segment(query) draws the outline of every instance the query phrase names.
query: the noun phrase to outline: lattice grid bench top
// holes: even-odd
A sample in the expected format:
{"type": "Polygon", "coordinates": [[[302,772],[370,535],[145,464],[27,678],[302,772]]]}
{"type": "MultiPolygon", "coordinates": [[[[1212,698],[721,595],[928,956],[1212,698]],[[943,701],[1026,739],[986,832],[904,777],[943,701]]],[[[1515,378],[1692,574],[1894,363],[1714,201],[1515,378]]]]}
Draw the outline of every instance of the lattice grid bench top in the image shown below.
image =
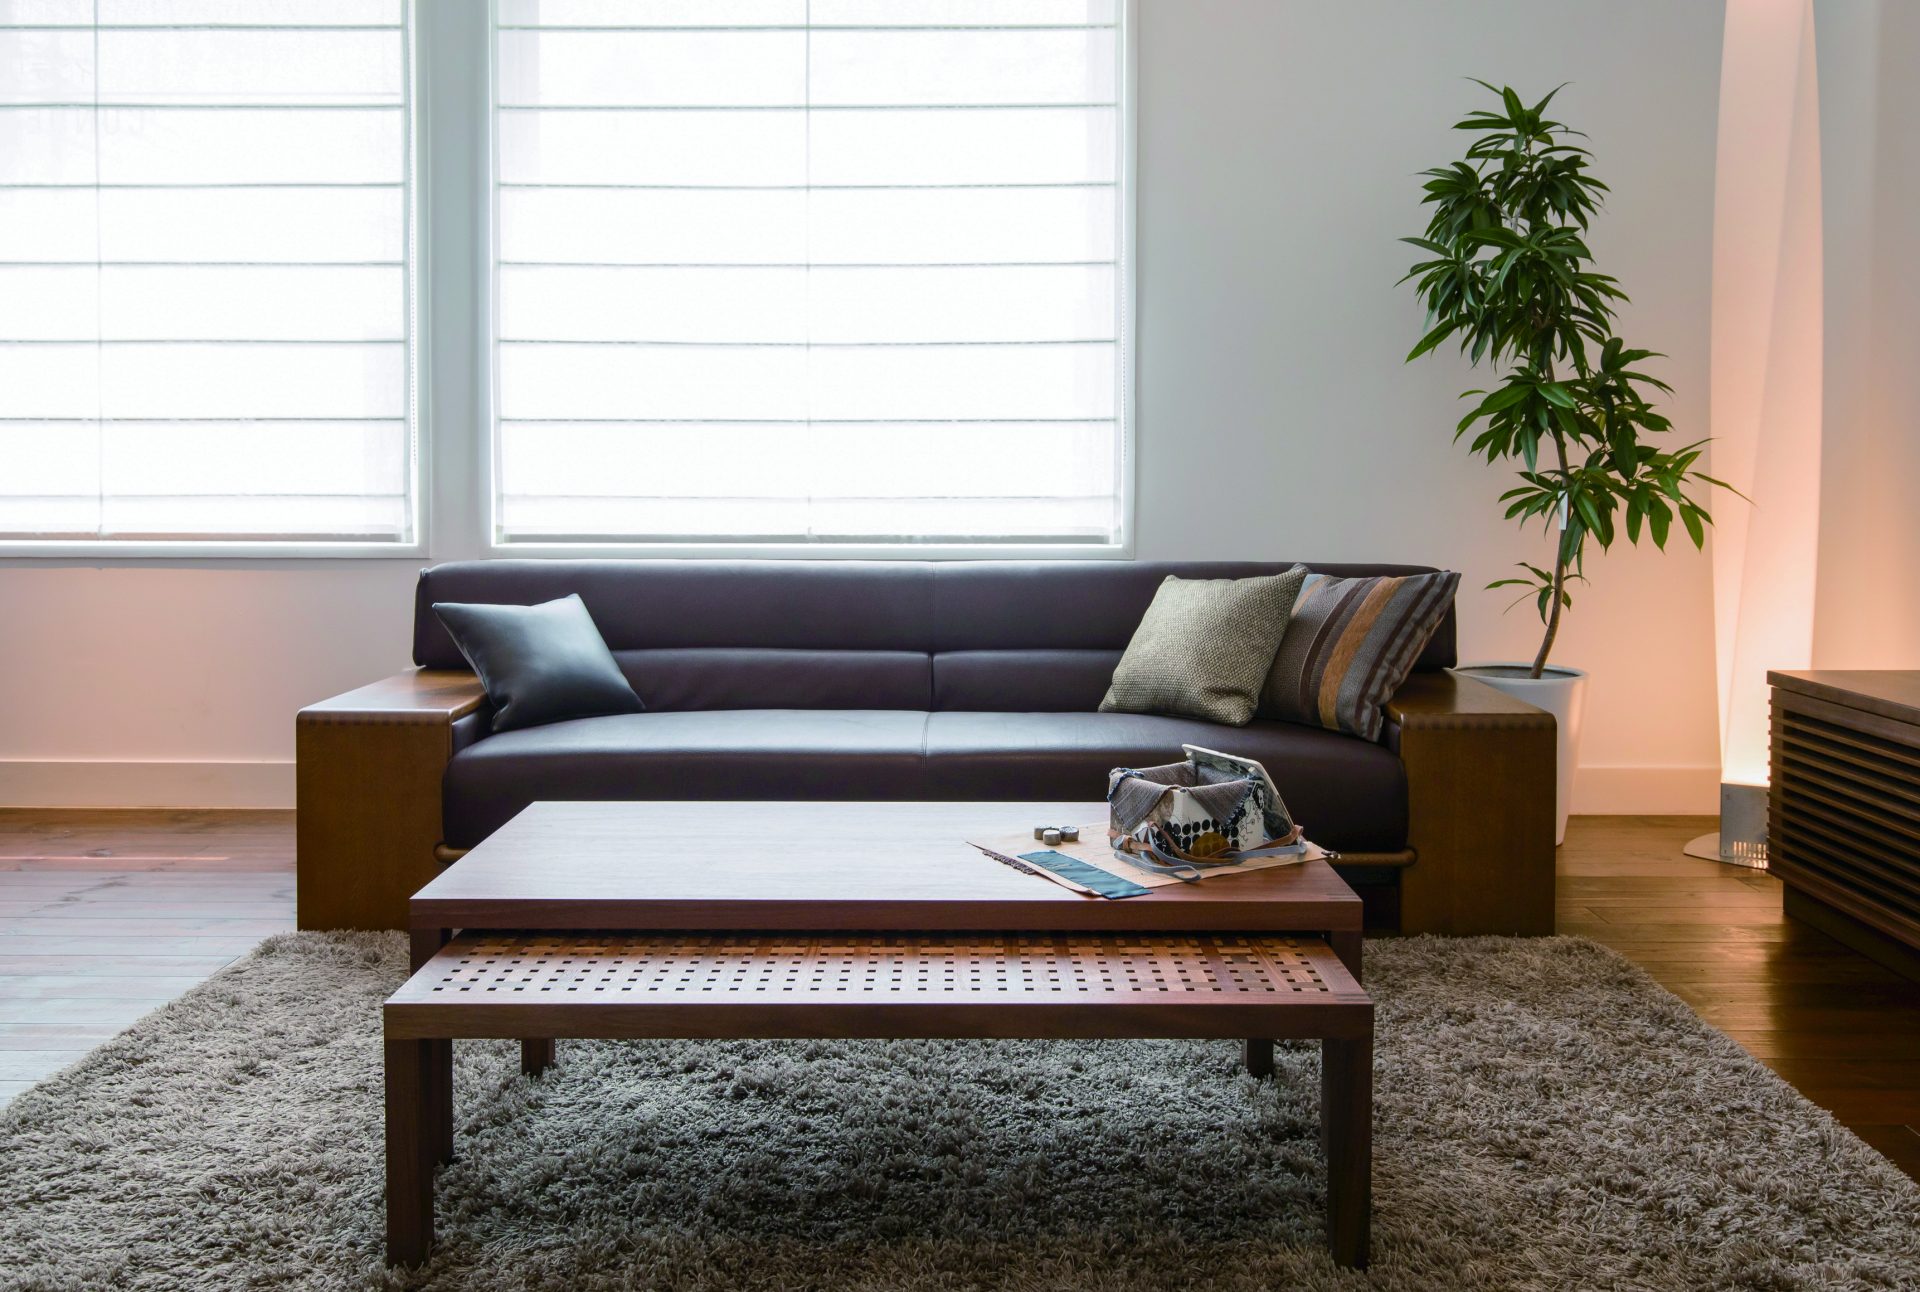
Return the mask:
{"type": "Polygon", "coordinates": [[[428,966],[418,999],[478,1004],[586,997],[640,1001],[679,997],[786,996],[1044,995],[1055,993],[1080,997],[1230,995],[1273,1000],[1328,994],[1334,990],[1320,971],[1328,952],[1319,940],[1264,936],[933,935],[719,936],[620,934],[508,934],[473,935],[456,939],[428,966]]]}

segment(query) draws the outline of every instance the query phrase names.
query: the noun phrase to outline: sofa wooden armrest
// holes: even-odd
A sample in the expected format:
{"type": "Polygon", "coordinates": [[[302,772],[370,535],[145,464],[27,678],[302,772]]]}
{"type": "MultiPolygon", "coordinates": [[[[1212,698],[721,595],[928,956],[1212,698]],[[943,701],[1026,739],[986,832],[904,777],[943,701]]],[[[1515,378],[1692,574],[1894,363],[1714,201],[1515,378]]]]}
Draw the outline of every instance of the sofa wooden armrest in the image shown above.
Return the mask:
{"type": "Polygon", "coordinates": [[[1396,740],[1408,779],[1409,841],[1414,863],[1401,871],[1400,923],[1403,933],[1482,934],[1552,934],[1555,914],[1556,730],[1553,715],[1472,679],[1445,672],[1413,674],[1387,705],[1390,744],[1396,740]]]}
{"type": "Polygon", "coordinates": [[[433,850],[442,841],[442,775],[454,751],[455,722],[479,709],[486,698],[478,680],[471,672],[415,669],[303,708],[296,717],[296,774],[297,922],[300,929],[404,929],[407,900],[439,871],[433,850]]]}

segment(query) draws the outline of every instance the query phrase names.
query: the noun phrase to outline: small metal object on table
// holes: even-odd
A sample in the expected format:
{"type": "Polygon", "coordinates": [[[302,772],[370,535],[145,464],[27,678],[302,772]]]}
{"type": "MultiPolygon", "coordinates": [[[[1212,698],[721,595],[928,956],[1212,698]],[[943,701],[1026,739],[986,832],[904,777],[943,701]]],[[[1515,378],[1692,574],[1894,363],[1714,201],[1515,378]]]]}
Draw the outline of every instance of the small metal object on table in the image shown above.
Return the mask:
{"type": "MultiPolygon", "coordinates": [[[[451,1044],[456,1037],[520,1038],[525,1072],[538,1075],[555,1061],[555,1037],[862,1037],[867,1036],[1242,1037],[1248,1069],[1261,1077],[1273,1071],[1273,1039],[1322,1038],[1322,1102],[1329,1156],[1329,1244],[1342,1264],[1365,1264],[1370,1187],[1372,1006],[1361,987],[1362,902],[1322,860],[1111,901],[1081,894],[988,860],[964,840],[1006,830],[1006,822],[1096,820],[1103,803],[729,803],[729,831],[715,832],[708,802],[537,802],[430,882],[410,902],[413,978],[387,1004],[389,1262],[415,1263],[432,1243],[432,1167],[452,1159],[451,1044]],[[635,1003],[632,993],[431,989],[431,984],[490,934],[567,939],[568,947],[619,946],[591,963],[619,974],[641,974],[652,957],[697,954],[677,947],[706,933],[733,948],[700,969],[759,977],[796,954],[771,948],[841,946],[846,938],[867,939],[862,965],[901,964],[902,947],[950,966],[957,946],[1019,947],[1026,968],[1102,984],[1012,1004],[1006,991],[984,986],[939,1001],[890,980],[854,993],[791,993],[778,987],[635,1003]],[[1286,985],[1282,968],[1265,980],[1222,948],[1289,940],[1315,968],[1322,991],[1286,985]],[[1174,992],[1115,985],[1112,950],[1082,959],[1083,936],[1112,939],[1186,984],[1174,992]]],[[[1276,952],[1254,951],[1258,964],[1277,967],[1276,952]]]]}

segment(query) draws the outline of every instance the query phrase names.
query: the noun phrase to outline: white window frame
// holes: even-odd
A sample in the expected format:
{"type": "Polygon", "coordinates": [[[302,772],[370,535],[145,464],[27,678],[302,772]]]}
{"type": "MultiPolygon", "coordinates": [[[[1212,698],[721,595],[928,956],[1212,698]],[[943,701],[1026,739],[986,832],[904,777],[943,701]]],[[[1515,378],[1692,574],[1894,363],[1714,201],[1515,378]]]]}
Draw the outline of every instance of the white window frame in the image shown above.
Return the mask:
{"type": "Polygon", "coordinates": [[[408,299],[413,535],[411,542],[283,540],[0,540],[0,562],[60,562],[100,567],[170,562],[196,566],[284,559],[410,560],[484,557],[638,556],[825,559],[1129,559],[1135,554],[1135,311],[1137,128],[1137,0],[1121,0],[1120,218],[1119,528],[1112,542],[923,544],[499,542],[495,517],[497,432],[494,357],[497,331],[494,208],[495,5],[404,0],[409,66],[407,158],[408,299]]]}
{"type": "Polygon", "coordinates": [[[406,228],[405,299],[408,461],[410,540],[225,539],[217,537],[156,540],[0,538],[0,558],[83,559],[87,565],[108,565],[169,559],[377,557],[419,559],[431,552],[429,419],[432,383],[426,362],[428,333],[427,282],[422,262],[425,198],[421,176],[430,145],[425,135],[430,115],[422,109],[427,78],[423,73],[431,62],[417,25],[417,0],[402,0],[402,28],[408,77],[405,89],[405,163],[402,181],[406,228]]]}
{"type": "Polygon", "coordinates": [[[1129,559],[1134,555],[1135,443],[1135,367],[1134,363],[1136,111],[1136,0],[1119,0],[1120,119],[1119,172],[1119,283],[1117,431],[1120,459],[1117,478],[1119,523],[1112,541],[1077,543],[945,543],[885,542],[839,543],[796,542],[502,541],[497,513],[499,433],[497,363],[498,326],[497,241],[494,182],[498,165],[498,144],[494,127],[497,78],[497,3],[486,4],[487,68],[484,111],[488,139],[482,217],[486,222],[481,280],[486,296],[484,452],[479,511],[484,523],[484,554],[494,557],[627,557],[773,559],[1129,559]]]}

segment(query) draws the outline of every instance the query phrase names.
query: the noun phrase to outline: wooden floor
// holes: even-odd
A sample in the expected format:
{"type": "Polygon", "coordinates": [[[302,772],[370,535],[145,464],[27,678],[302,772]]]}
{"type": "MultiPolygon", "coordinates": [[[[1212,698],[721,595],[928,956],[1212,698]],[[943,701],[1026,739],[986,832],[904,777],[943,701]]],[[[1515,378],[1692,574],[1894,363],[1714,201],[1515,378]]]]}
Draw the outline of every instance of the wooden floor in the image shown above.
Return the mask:
{"type": "MultiPolygon", "coordinates": [[[[133,812],[0,810],[0,1103],[201,980],[266,936],[294,925],[291,812],[133,812]]],[[[1699,1012],[1915,1177],[1920,1174],[1920,988],[1782,915],[1779,883],[1765,874],[1683,857],[1682,844],[1713,826],[1709,818],[1576,818],[1559,857],[1559,930],[1605,942],[1641,965],[1699,1012]]]]}
{"type": "Polygon", "coordinates": [[[293,823],[292,812],[210,812],[0,810],[0,1104],[196,984],[271,934],[294,926],[293,823]]]}

